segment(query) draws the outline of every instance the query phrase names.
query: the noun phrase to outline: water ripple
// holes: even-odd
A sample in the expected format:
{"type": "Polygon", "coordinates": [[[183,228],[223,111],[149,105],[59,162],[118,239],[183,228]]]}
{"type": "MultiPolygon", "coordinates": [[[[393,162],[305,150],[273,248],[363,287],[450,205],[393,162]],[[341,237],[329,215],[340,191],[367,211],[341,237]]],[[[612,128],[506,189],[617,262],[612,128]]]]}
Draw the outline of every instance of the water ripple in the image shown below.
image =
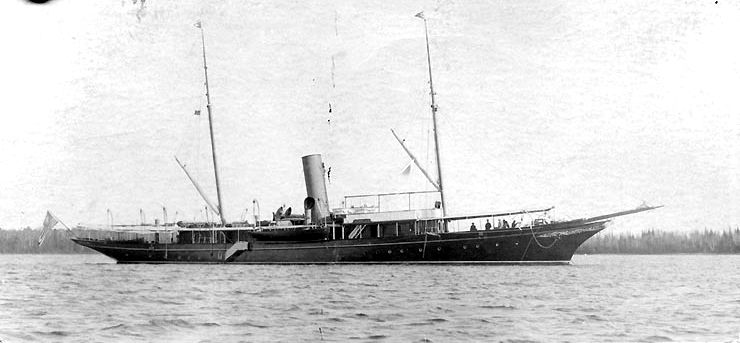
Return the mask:
{"type": "Polygon", "coordinates": [[[0,304],[0,341],[9,342],[145,341],[157,336],[156,341],[230,342],[245,341],[397,341],[422,342],[475,341],[524,342],[566,341],[573,342],[606,341],[617,342],[736,341],[740,320],[731,314],[740,313],[736,268],[740,263],[740,256],[576,256],[573,266],[402,266],[358,265],[347,266],[147,265],[115,265],[99,255],[0,257],[1,293],[0,304]]]}

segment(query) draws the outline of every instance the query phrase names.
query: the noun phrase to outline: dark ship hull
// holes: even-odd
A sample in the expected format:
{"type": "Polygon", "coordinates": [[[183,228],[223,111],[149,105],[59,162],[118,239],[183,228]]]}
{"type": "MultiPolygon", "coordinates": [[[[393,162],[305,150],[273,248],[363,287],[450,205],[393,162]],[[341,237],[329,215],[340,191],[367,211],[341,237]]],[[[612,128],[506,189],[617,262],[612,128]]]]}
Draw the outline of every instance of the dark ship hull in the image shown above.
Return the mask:
{"type": "Polygon", "coordinates": [[[233,242],[196,243],[192,244],[148,242],[141,240],[122,241],[75,238],[76,243],[88,247],[114,259],[119,263],[230,263],[253,264],[335,264],[339,263],[390,264],[501,264],[544,263],[567,264],[578,247],[590,237],[605,228],[606,220],[589,222],[581,220],[520,228],[483,231],[442,233],[397,237],[304,241],[270,241],[258,240],[246,230],[241,232],[241,241],[233,242]]]}

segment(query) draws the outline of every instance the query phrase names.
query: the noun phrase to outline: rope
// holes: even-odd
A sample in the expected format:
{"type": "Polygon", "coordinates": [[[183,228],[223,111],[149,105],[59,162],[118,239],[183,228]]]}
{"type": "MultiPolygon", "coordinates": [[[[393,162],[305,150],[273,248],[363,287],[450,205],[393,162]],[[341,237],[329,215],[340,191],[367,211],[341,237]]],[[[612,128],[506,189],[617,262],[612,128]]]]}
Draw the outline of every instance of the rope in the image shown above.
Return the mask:
{"type": "Polygon", "coordinates": [[[533,228],[533,222],[531,214],[525,211],[525,215],[526,214],[529,216],[530,220],[529,228],[534,241],[540,248],[545,249],[549,249],[553,247],[560,239],[560,237],[556,236],[552,242],[548,245],[546,246],[540,243],[534,233],[533,228]]]}

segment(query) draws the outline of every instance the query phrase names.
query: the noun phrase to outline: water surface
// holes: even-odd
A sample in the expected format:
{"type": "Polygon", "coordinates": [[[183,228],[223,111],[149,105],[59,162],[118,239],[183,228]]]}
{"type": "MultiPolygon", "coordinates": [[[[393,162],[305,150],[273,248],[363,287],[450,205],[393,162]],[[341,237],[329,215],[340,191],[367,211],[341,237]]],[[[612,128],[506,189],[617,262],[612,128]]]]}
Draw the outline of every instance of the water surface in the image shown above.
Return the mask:
{"type": "Polygon", "coordinates": [[[708,341],[731,342],[740,340],[740,298],[739,255],[717,255],[623,256],[615,255],[576,256],[569,266],[462,266],[372,265],[263,266],[241,265],[118,265],[102,255],[0,255],[0,338],[1,342],[94,341],[234,342],[241,341],[393,341],[414,342],[489,341],[578,342],[609,341],[708,341]]]}

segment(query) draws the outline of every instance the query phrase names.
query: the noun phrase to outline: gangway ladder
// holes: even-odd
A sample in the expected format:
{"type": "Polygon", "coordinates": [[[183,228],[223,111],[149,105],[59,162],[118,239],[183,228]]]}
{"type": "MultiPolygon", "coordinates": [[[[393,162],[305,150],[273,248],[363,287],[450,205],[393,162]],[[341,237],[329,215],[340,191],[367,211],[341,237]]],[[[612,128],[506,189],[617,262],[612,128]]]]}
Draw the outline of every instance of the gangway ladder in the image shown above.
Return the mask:
{"type": "Polygon", "coordinates": [[[367,225],[363,224],[355,227],[348,237],[350,239],[354,239],[358,238],[367,225]]]}
{"type": "Polygon", "coordinates": [[[242,253],[248,250],[249,246],[249,242],[245,241],[236,241],[231,247],[227,249],[224,255],[224,262],[230,262],[242,253]]]}

